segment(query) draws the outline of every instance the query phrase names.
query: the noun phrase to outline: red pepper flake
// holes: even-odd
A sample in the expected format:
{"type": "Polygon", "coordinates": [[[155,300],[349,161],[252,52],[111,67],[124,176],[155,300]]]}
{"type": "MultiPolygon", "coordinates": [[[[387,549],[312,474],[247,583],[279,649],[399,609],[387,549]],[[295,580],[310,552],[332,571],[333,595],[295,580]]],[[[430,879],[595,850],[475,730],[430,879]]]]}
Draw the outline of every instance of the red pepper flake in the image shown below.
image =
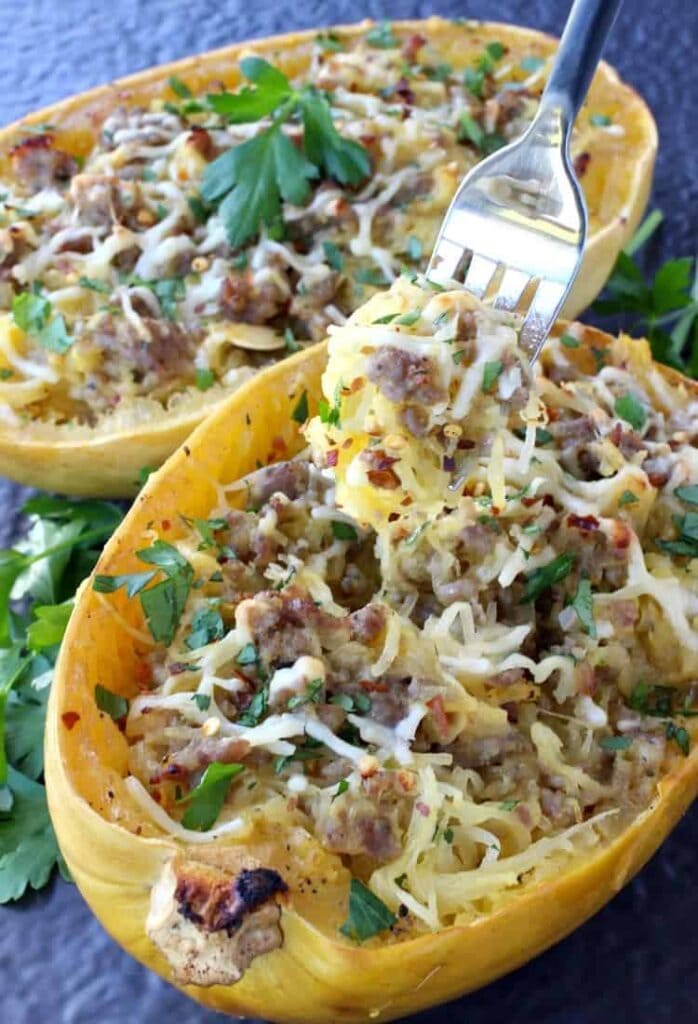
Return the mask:
{"type": "Polygon", "coordinates": [[[388,522],[391,523],[398,521],[400,517],[399,513],[395,512],[393,512],[389,514],[388,518],[388,522]]]}
{"type": "Polygon", "coordinates": [[[80,714],[74,711],[69,711],[62,714],[61,717],[64,724],[68,730],[72,730],[75,725],[80,719],[80,714]]]}
{"type": "Polygon", "coordinates": [[[443,698],[440,694],[426,702],[430,710],[439,736],[445,738],[448,734],[450,725],[448,716],[445,709],[443,698]]]}
{"type": "Polygon", "coordinates": [[[540,496],[534,497],[525,497],[521,498],[521,503],[524,507],[529,508],[533,506],[542,500],[540,496]]]}
{"type": "Polygon", "coordinates": [[[417,801],[415,805],[416,809],[421,816],[428,817],[430,813],[430,809],[428,805],[421,801],[417,801]]]}
{"type": "Polygon", "coordinates": [[[134,678],[139,689],[142,690],[150,690],[153,680],[153,671],[151,665],[145,661],[140,661],[136,663],[133,672],[134,678]]]}
{"type": "Polygon", "coordinates": [[[362,689],[371,692],[387,692],[389,688],[388,684],[373,680],[363,679],[358,682],[362,689]]]}
{"type": "Polygon", "coordinates": [[[572,528],[578,529],[585,532],[592,532],[598,530],[600,525],[599,521],[594,515],[579,516],[575,514],[570,514],[567,518],[567,525],[572,528]]]}
{"type": "Polygon", "coordinates": [[[167,519],[163,519],[161,522],[161,526],[164,531],[167,531],[171,529],[171,521],[167,519]]]}
{"type": "Polygon", "coordinates": [[[271,444],[271,448],[273,452],[279,455],[284,455],[287,450],[287,445],[283,437],[276,435],[272,440],[271,444]]]}
{"type": "Polygon", "coordinates": [[[591,154],[588,152],[581,152],[574,160],[573,164],[575,172],[578,177],[583,177],[587,171],[591,158],[591,154]]]}

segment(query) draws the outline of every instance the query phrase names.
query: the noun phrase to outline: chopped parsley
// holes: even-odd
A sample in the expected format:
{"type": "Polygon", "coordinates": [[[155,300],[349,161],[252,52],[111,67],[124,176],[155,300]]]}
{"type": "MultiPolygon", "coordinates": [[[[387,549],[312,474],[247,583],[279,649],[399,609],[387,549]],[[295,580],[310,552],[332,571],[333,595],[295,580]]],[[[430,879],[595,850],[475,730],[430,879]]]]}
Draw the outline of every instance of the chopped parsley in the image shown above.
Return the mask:
{"type": "Polygon", "coordinates": [[[315,38],[315,42],[323,52],[339,52],[345,49],[344,45],[336,33],[329,31],[324,33],[318,33],[315,38]]]}
{"type": "Polygon", "coordinates": [[[502,372],[503,368],[503,364],[501,361],[485,362],[483,373],[482,388],[482,393],[488,393],[492,388],[495,383],[502,372]]]}
{"type": "Polygon", "coordinates": [[[421,240],[414,235],[410,235],[407,242],[406,251],[408,258],[416,262],[422,259],[423,252],[423,246],[421,240]]]}
{"type": "Polygon", "coordinates": [[[103,593],[110,593],[124,586],[128,597],[138,594],[148,627],[154,640],[168,645],[172,643],[192,585],[194,575],[192,567],[176,548],[162,540],[156,540],[151,547],[136,552],[138,559],[157,568],[151,573],[137,573],[118,576],[98,575],[93,582],[93,589],[103,593]],[[158,571],[165,577],[148,589],[143,589],[157,575],[158,571]]]}
{"type": "Polygon", "coordinates": [[[679,500],[691,505],[698,506],[698,484],[687,485],[676,488],[674,493],[679,500]]]}
{"type": "Polygon", "coordinates": [[[220,613],[214,608],[202,608],[197,610],[192,620],[190,632],[185,641],[187,648],[193,650],[204,646],[222,638],[225,634],[225,627],[220,613]]]}
{"type": "Polygon", "coordinates": [[[211,388],[215,382],[215,374],[211,369],[203,368],[197,368],[195,372],[195,384],[198,390],[205,391],[211,388]]]}
{"type": "Polygon", "coordinates": [[[632,744],[632,737],[628,736],[605,736],[600,739],[599,746],[603,749],[611,751],[620,751],[627,750],[632,744]]]}
{"type": "Polygon", "coordinates": [[[309,410],[307,390],[304,390],[297,402],[291,414],[292,419],[297,423],[301,425],[305,423],[309,417],[309,410]]]}
{"type": "Polygon", "coordinates": [[[571,602],[571,606],[576,613],[580,623],[585,632],[594,640],[597,634],[593,610],[593,597],[590,580],[586,575],[582,575],[579,580],[576,592],[571,602]]]}
{"type": "Polygon", "coordinates": [[[614,411],[616,415],[628,423],[637,431],[641,431],[645,425],[647,420],[647,414],[645,408],[638,398],[630,392],[616,398],[614,405],[614,411]]]}
{"type": "Polygon", "coordinates": [[[202,713],[209,709],[211,702],[211,698],[208,694],[194,693],[191,698],[197,706],[197,707],[202,713]]]}
{"type": "Polygon", "coordinates": [[[618,508],[623,507],[632,504],[636,503],[640,500],[633,492],[629,490],[625,490],[621,495],[618,501],[618,508]]]}
{"type": "Polygon", "coordinates": [[[12,299],[12,316],[16,325],[26,333],[34,337],[43,348],[58,354],[63,354],[72,346],[73,340],[68,334],[64,319],[61,314],[53,315],[51,303],[35,291],[17,293],[12,299]]]}
{"type": "Polygon", "coordinates": [[[590,115],[589,122],[592,126],[608,126],[612,124],[612,120],[610,116],[603,114],[595,113],[590,115]]]}
{"type": "Polygon", "coordinates": [[[317,704],[321,702],[325,684],[322,679],[315,679],[309,683],[304,693],[294,695],[288,700],[287,704],[288,710],[292,711],[299,707],[309,703],[313,703],[317,704]]]}
{"type": "Polygon", "coordinates": [[[339,272],[343,270],[344,264],[344,258],[342,253],[332,242],[324,241],[322,245],[326,261],[331,268],[339,272]]]}
{"type": "Polygon", "coordinates": [[[352,877],[350,885],[348,915],[346,920],[339,930],[343,935],[352,940],[360,943],[392,927],[396,922],[396,917],[388,907],[366,886],[358,879],[352,877]]]}
{"type": "Polygon", "coordinates": [[[366,35],[366,42],[372,47],[384,49],[395,48],[399,45],[398,41],[393,32],[392,26],[389,21],[383,20],[368,31],[366,35]]]}
{"type": "Polygon", "coordinates": [[[337,520],[331,520],[331,527],[333,535],[336,539],[343,540],[356,541],[358,538],[358,534],[354,526],[343,521],[337,520]]]}
{"type": "Polygon", "coordinates": [[[534,601],[543,593],[555,584],[565,579],[572,569],[575,559],[571,554],[563,553],[547,564],[536,569],[526,576],[526,581],[521,603],[529,603],[534,601]]]}
{"type": "Polygon", "coordinates": [[[237,719],[238,724],[248,727],[254,727],[263,719],[266,714],[268,706],[269,687],[263,686],[254,696],[247,708],[237,719]]]}
{"type": "Polygon", "coordinates": [[[128,700],[122,696],[115,693],[98,683],[95,688],[95,701],[99,710],[107,714],[115,721],[122,719],[128,714],[129,706],[128,700]]]}
{"type": "Polygon", "coordinates": [[[287,352],[292,354],[300,351],[302,347],[296,340],[291,328],[287,326],[284,330],[283,339],[284,337],[284,347],[287,352]]]}
{"type": "Polygon", "coordinates": [[[206,769],[199,784],[182,801],[188,804],[182,819],[183,828],[200,831],[209,831],[218,819],[228,794],[232,780],[244,770],[244,765],[237,763],[224,764],[219,762],[212,762],[206,769]]]}
{"type": "Polygon", "coordinates": [[[674,522],[679,535],[677,540],[661,540],[657,543],[661,549],[671,554],[694,558],[698,557],[698,512],[690,512],[683,516],[674,516],[674,522]]]}
{"type": "Polygon", "coordinates": [[[532,73],[538,70],[544,66],[546,62],[544,58],[533,56],[526,56],[521,60],[520,65],[522,70],[528,73],[532,73]]]}
{"type": "Polygon", "coordinates": [[[565,333],[560,336],[560,343],[565,347],[571,349],[575,349],[580,347],[580,341],[570,333],[565,333]]]}

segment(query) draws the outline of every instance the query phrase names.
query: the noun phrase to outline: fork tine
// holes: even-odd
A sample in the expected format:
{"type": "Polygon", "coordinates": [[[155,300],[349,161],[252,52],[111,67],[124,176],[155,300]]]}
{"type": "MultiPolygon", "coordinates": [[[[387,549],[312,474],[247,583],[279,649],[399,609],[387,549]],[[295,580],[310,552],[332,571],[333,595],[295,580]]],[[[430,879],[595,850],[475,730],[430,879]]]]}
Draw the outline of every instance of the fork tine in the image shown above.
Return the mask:
{"type": "Polygon", "coordinates": [[[458,274],[466,255],[462,246],[455,243],[445,238],[439,238],[427,271],[428,278],[438,282],[445,283],[458,278],[458,274]]]}
{"type": "Polygon", "coordinates": [[[531,279],[529,274],[511,268],[507,268],[502,278],[494,304],[496,309],[510,312],[515,310],[527,285],[531,279]]]}
{"type": "Polygon", "coordinates": [[[549,331],[562,304],[567,290],[567,286],[554,281],[541,281],[531,303],[520,333],[520,343],[531,359],[535,358],[549,331]]]}
{"type": "Polygon", "coordinates": [[[488,259],[480,255],[474,254],[467,271],[464,283],[467,290],[477,297],[482,298],[485,294],[490,283],[497,269],[498,265],[496,261],[488,259]]]}

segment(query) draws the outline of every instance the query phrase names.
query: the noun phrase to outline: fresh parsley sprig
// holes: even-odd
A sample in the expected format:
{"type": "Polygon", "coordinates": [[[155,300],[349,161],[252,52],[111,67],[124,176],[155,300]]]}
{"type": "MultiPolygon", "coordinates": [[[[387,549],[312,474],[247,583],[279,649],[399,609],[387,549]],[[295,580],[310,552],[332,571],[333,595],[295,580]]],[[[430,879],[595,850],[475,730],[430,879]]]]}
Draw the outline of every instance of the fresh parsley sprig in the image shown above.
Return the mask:
{"type": "Polygon", "coordinates": [[[324,94],[309,85],[296,90],[281,71],[259,57],[248,57],[241,61],[242,74],[255,87],[245,86],[239,92],[208,95],[207,101],[213,110],[232,124],[251,123],[270,117],[271,124],[257,135],[222,154],[207,167],[202,180],[201,198],[208,206],[216,208],[225,224],[231,246],[237,247],[256,236],[262,228],[279,233],[282,200],[299,206],[306,202],[310,191],[309,181],[325,175],[344,185],[356,186],[370,173],[370,159],[363,146],[342,136],[335,127],[329,104],[324,94]],[[297,148],[283,129],[285,124],[292,120],[303,125],[302,149],[297,148]]]}
{"type": "Polygon", "coordinates": [[[49,879],[57,864],[67,878],[50,822],[43,783],[43,743],[46,708],[56,657],[71,612],[76,588],[96,562],[102,544],[121,521],[122,511],[114,504],[99,501],[73,502],[43,495],[31,499],[22,510],[29,516],[29,532],[14,548],[0,551],[0,903],[19,899],[28,888],[40,889],[49,879]]]}
{"type": "Polygon", "coordinates": [[[594,312],[603,315],[621,316],[624,328],[631,334],[644,334],[649,340],[654,358],[675,368],[692,377],[698,377],[698,260],[689,257],[669,260],[663,264],[649,281],[634,258],[663,222],[663,214],[658,210],[653,210],[641,225],[633,238],[619,255],[612,274],[601,297],[592,307],[594,312]]]}

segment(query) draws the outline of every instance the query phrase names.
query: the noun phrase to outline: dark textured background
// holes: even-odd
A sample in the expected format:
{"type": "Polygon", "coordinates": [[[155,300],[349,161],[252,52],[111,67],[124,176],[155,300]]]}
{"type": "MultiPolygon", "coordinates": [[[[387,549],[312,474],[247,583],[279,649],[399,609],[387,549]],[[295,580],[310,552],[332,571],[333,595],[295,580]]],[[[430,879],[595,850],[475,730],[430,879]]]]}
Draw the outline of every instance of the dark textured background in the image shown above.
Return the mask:
{"type": "MultiPolygon", "coordinates": [[[[119,75],[239,40],[290,29],[372,18],[422,16],[434,13],[514,21],[559,32],[569,4],[563,0],[482,0],[466,3],[371,2],[362,5],[343,0],[313,0],[292,4],[261,0],[27,0],[0,0],[3,34],[0,61],[0,124],[41,106],[119,75]]],[[[414,1024],[444,1024],[453,1020],[470,1024],[616,1024],[695,1022],[698,999],[698,952],[694,924],[698,903],[694,886],[698,833],[698,812],[691,812],[640,877],[589,923],[534,963],[458,1003],[414,1018],[414,1024]]],[[[73,888],[57,881],[52,888],[0,913],[0,964],[3,987],[0,1004],[1,1024],[155,1024],[170,1019],[186,1024],[214,1024],[225,1019],[199,1008],[137,965],[106,936],[73,888]]],[[[642,91],[655,111],[662,137],[653,200],[666,214],[664,229],[647,254],[651,264],[668,255],[693,255],[698,237],[698,182],[695,114],[698,7],[696,0],[626,0],[606,55],[642,91]]],[[[0,543],[6,543],[16,529],[21,490],[0,480],[0,543]]]]}

